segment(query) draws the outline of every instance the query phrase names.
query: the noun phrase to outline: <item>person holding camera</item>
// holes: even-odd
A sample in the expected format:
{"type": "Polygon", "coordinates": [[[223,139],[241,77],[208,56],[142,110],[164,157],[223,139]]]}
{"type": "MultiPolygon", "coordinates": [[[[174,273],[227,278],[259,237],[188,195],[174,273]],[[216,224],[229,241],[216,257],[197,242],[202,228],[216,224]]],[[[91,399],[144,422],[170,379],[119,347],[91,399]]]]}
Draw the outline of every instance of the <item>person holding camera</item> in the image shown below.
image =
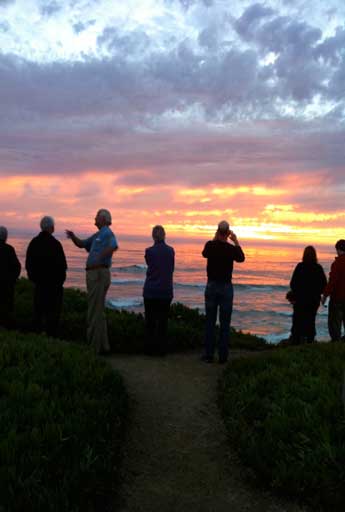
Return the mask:
{"type": "Polygon", "coordinates": [[[226,363],[228,359],[230,327],[233,303],[233,295],[232,274],[234,261],[241,262],[245,261],[245,256],[234,232],[230,230],[229,224],[226,220],[219,222],[217,231],[213,240],[207,242],[202,252],[202,256],[207,259],[207,285],[205,291],[206,328],[205,341],[205,349],[202,358],[205,361],[210,363],[214,361],[215,343],[215,327],[219,309],[220,335],[218,349],[219,363],[226,363]]]}

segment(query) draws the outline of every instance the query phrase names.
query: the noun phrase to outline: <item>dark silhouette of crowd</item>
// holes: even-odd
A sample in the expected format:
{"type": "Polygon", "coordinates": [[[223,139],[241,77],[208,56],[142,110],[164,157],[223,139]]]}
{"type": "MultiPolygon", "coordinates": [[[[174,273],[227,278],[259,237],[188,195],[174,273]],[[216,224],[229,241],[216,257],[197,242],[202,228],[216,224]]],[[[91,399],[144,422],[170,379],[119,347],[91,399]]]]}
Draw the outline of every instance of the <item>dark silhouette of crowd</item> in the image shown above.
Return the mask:
{"type": "MultiPolygon", "coordinates": [[[[332,264],[328,281],[322,266],[318,263],[316,249],[308,245],[304,250],[302,260],[294,269],[287,298],[293,307],[290,342],[295,345],[315,342],[316,332],[315,322],[318,308],[329,299],[328,329],[332,341],[342,341],[342,331],[345,327],[345,240],[341,239],[335,245],[337,256],[332,264]]],[[[245,261],[245,256],[237,237],[226,221],[221,221],[218,225],[214,238],[205,244],[202,255],[207,261],[207,282],[205,290],[205,307],[206,317],[204,351],[201,360],[212,364],[217,350],[219,363],[226,363],[229,355],[230,330],[234,293],[232,278],[234,262],[241,263],[245,261]],[[219,316],[219,339],[215,340],[216,324],[219,316]]],[[[33,309],[33,330],[56,338],[59,333],[59,323],[63,300],[63,286],[66,278],[67,264],[62,244],[54,237],[55,224],[53,217],[45,216],[40,221],[41,232],[31,240],[26,252],[25,268],[29,279],[34,284],[33,309]]],[[[95,219],[96,232],[85,239],[78,238],[72,230],[66,230],[67,237],[78,247],[86,250],[88,254],[85,267],[88,302],[87,327],[87,340],[97,354],[108,354],[110,350],[104,309],[106,296],[111,280],[112,255],[118,248],[117,240],[110,227],[112,220],[109,210],[102,209],[97,212],[95,219]]],[[[163,356],[167,353],[167,329],[170,306],[173,298],[173,277],[175,261],[175,250],[165,242],[166,234],[163,226],[157,224],[152,231],[153,245],[145,250],[147,269],[143,292],[146,331],[145,344],[147,354],[163,356]]],[[[0,226],[0,327],[15,328],[14,301],[15,284],[20,274],[21,266],[14,248],[7,243],[8,233],[6,227],[0,226]]]]}

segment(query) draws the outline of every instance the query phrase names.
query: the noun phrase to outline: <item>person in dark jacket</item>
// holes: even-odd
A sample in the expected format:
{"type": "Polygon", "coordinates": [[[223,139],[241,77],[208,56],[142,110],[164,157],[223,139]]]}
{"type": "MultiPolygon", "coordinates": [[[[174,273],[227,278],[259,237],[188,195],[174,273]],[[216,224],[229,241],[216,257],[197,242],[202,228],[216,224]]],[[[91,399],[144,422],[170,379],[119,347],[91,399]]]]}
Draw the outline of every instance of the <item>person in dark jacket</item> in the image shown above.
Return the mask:
{"type": "Polygon", "coordinates": [[[230,327],[233,303],[233,290],[232,279],[233,265],[234,261],[238,262],[242,262],[246,259],[234,232],[230,230],[230,227],[227,221],[221,221],[218,225],[217,231],[213,240],[207,242],[202,252],[203,257],[207,259],[207,285],[205,291],[206,326],[205,345],[205,349],[202,359],[207,362],[211,363],[214,359],[215,345],[214,334],[218,311],[219,308],[220,335],[218,351],[219,363],[226,363],[228,359],[230,327]],[[229,238],[234,244],[228,243],[229,238]]]}
{"type": "Polygon", "coordinates": [[[342,325],[345,333],[345,239],[341,239],[336,242],[335,247],[337,254],[337,256],[331,266],[329,280],[323,294],[322,301],[324,305],[326,297],[330,296],[328,320],[328,327],[330,336],[332,341],[344,341],[344,337],[341,338],[342,325]]]}
{"type": "Polygon", "coordinates": [[[14,326],[14,296],[15,284],[20,274],[21,266],[14,249],[11,245],[7,244],[8,231],[3,225],[0,228],[0,324],[4,327],[9,328],[14,326]]]}
{"type": "Polygon", "coordinates": [[[29,279],[35,284],[34,297],[34,329],[38,332],[45,330],[48,335],[53,337],[57,336],[58,326],[61,312],[63,296],[63,285],[66,278],[67,263],[62,245],[53,235],[54,229],[54,221],[52,217],[44,216],[40,223],[41,231],[38,236],[32,239],[28,247],[26,255],[26,268],[29,279]]]}
{"type": "Polygon", "coordinates": [[[173,283],[174,261],[175,256],[174,249],[165,243],[165,231],[162,226],[158,225],[152,229],[152,237],[154,241],[154,245],[146,249],[145,254],[145,260],[147,264],[147,271],[143,291],[145,313],[146,335],[146,350],[149,355],[165,355],[167,350],[166,342],[166,338],[170,306],[173,296],[173,283]]]}
{"type": "Polygon", "coordinates": [[[312,246],[307,246],[304,250],[302,262],[298,263],[293,273],[290,283],[290,287],[292,292],[293,314],[291,333],[291,340],[293,344],[310,343],[314,342],[316,333],[315,322],[317,311],[319,307],[322,293],[326,285],[327,281],[323,268],[317,261],[316,249],[312,246]]]}

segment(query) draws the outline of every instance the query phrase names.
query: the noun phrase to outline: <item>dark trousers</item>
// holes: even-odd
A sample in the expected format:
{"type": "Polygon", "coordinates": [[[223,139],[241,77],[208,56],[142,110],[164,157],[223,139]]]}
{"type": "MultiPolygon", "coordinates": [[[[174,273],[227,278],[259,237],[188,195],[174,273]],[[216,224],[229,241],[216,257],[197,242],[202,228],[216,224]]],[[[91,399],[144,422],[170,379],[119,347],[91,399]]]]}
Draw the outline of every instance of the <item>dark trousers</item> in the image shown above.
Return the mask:
{"type": "Polygon", "coordinates": [[[330,336],[332,341],[341,341],[341,336],[342,324],[345,330],[345,302],[335,302],[331,299],[329,303],[328,327],[330,336]]]}
{"type": "Polygon", "coordinates": [[[233,287],[232,283],[228,283],[208,282],[205,291],[206,328],[205,343],[205,357],[208,359],[213,359],[215,350],[215,329],[218,311],[219,309],[219,319],[220,327],[218,352],[220,361],[225,361],[228,359],[231,317],[232,316],[233,300],[233,287]]]}
{"type": "Polygon", "coordinates": [[[15,287],[14,283],[4,282],[0,282],[0,325],[7,328],[11,328],[14,327],[14,287],[15,287]]]}
{"type": "Polygon", "coordinates": [[[144,298],[145,316],[146,338],[146,353],[154,355],[164,355],[167,351],[167,333],[168,319],[171,301],[173,299],[164,299],[144,298]]]}
{"type": "Polygon", "coordinates": [[[311,303],[304,303],[296,302],[293,307],[293,313],[291,333],[292,342],[295,344],[300,344],[305,342],[310,343],[314,341],[316,333],[315,322],[317,312],[319,305],[319,301],[311,303]]]}
{"type": "Polygon", "coordinates": [[[48,336],[56,337],[58,332],[58,327],[61,313],[63,296],[63,287],[56,285],[36,284],[34,294],[34,316],[33,320],[34,326],[34,330],[37,332],[45,331],[48,336]]]}

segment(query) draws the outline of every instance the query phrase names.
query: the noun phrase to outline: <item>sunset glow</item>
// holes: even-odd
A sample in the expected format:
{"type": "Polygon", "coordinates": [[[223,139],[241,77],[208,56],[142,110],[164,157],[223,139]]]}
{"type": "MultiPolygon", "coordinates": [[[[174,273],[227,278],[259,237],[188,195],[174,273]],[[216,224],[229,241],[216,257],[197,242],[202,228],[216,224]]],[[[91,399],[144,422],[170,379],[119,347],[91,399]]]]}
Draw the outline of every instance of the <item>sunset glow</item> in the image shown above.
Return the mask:
{"type": "Polygon", "coordinates": [[[301,1],[233,2],[197,0],[131,0],[126,3],[90,0],[87,11],[82,1],[41,2],[37,0],[7,0],[0,3],[1,136],[0,141],[0,223],[12,230],[37,231],[40,217],[46,213],[55,217],[57,232],[69,228],[85,232],[92,229],[96,210],[104,206],[113,212],[115,232],[120,236],[128,234],[146,236],[155,223],[163,224],[171,237],[212,237],[218,221],[227,218],[240,239],[304,243],[333,244],[336,239],[344,238],[345,146],[344,74],[345,70],[345,3],[339,0],[307,2],[301,1]]]}

